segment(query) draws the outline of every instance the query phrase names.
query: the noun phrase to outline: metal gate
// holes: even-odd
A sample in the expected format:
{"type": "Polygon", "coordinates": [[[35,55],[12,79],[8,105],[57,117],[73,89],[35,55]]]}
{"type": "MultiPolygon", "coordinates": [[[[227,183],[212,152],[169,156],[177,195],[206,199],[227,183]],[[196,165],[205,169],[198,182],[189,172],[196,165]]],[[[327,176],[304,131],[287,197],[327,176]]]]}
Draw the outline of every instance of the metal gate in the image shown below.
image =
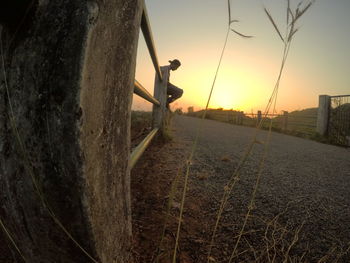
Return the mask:
{"type": "Polygon", "coordinates": [[[330,109],[329,113],[328,132],[328,136],[331,142],[338,145],[346,146],[350,146],[350,95],[343,95],[339,96],[330,96],[330,109]]]}

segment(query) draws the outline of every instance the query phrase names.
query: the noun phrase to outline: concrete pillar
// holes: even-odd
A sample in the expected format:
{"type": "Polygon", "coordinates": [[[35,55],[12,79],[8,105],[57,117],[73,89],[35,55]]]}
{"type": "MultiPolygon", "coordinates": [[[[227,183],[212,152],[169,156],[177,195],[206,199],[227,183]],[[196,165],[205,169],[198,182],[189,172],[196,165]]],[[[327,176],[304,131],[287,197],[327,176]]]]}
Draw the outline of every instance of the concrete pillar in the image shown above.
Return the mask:
{"type": "Polygon", "coordinates": [[[283,122],[282,127],[283,131],[286,131],[288,128],[288,111],[283,111],[283,122]]]}
{"type": "Polygon", "coordinates": [[[242,125],[243,125],[244,113],[242,110],[239,114],[240,118],[239,124],[242,125]]]}
{"type": "Polygon", "coordinates": [[[257,113],[257,124],[258,126],[261,121],[262,119],[262,112],[259,110],[257,113]]]}
{"type": "MultiPolygon", "coordinates": [[[[1,37],[4,65],[0,65],[0,218],[28,263],[47,262],[83,263],[94,262],[91,257],[100,263],[131,262],[131,228],[130,183],[128,160],[130,152],[130,113],[135,73],[136,55],[143,4],[142,0],[67,0],[27,1],[33,3],[31,12],[26,12],[25,22],[0,19],[3,26],[1,37]]],[[[22,262],[18,253],[14,249],[15,261],[22,262]]],[[[3,13],[3,1],[0,8],[3,13]]]]}
{"type": "Polygon", "coordinates": [[[320,95],[319,98],[319,104],[317,118],[317,125],[316,130],[319,134],[323,136],[327,135],[328,126],[330,110],[330,96],[326,95],[320,95]]]}
{"type": "Polygon", "coordinates": [[[166,106],[167,100],[167,85],[169,78],[169,68],[168,66],[164,66],[159,69],[161,69],[162,77],[162,81],[160,81],[156,73],[156,76],[155,74],[154,93],[154,97],[160,102],[160,106],[154,105],[153,106],[153,127],[155,128],[159,128],[162,130],[166,127],[167,117],[167,110],[166,106]]]}

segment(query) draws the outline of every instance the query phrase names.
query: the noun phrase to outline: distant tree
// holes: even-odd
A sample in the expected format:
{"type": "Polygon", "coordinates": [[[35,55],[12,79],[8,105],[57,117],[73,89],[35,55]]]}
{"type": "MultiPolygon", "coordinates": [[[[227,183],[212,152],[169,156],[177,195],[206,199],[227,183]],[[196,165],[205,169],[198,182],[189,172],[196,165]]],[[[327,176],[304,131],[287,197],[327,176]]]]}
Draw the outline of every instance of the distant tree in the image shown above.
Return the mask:
{"type": "Polygon", "coordinates": [[[181,115],[183,114],[182,108],[177,108],[175,111],[176,114],[181,115]]]}
{"type": "Polygon", "coordinates": [[[194,108],[195,107],[191,106],[189,107],[188,108],[188,113],[190,114],[194,112],[194,108]]]}

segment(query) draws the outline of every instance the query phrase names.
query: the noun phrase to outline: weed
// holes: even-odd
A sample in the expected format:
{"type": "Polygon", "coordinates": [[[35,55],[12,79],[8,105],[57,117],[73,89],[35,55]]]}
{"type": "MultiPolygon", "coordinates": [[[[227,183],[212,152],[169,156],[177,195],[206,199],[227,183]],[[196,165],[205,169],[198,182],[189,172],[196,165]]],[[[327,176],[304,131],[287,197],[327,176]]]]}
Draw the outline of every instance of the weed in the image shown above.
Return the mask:
{"type": "MultiPolygon", "coordinates": [[[[230,195],[239,177],[240,170],[242,169],[251,153],[256,140],[257,133],[262,127],[266,117],[272,106],[272,113],[275,113],[277,99],[279,87],[282,75],[288,55],[290,47],[293,37],[297,31],[297,29],[295,29],[297,20],[309,9],[313,2],[310,2],[301,9],[300,8],[303,3],[301,2],[295,10],[294,13],[291,9],[289,0],[287,2],[287,15],[286,32],[285,37],[283,37],[277,25],[268,10],[264,8],[265,13],[272,24],[275,30],[282,41],[284,46],[282,60],[275,86],[264,112],[263,117],[256,127],[256,131],[251,142],[248,146],[246,151],[229,181],[224,189],[224,192],[211,239],[209,249],[207,263],[209,260],[217,230],[223,211],[230,195]]],[[[255,184],[252,193],[247,212],[245,216],[243,225],[236,239],[235,245],[230,257],[229,262],[232,262],[233,258],[235,257],[238,246],[243,235],[249,217],[254,207],[254,203],[257,191],[259,185],[269,146],[271,135],[273,119],[270,120],[269,130],[264,147],[264,152],[260,160],[255,184]]]]}
{"type": "MultiPolygon", "coordinates": [[[[177,251],[180,232],[182,220],[183,210],[186,197],[187,188],[190,169],[194,154],[197,148],[199,133],[201,129],[201,126],[199,126],[196,133],[189,157],[186,164],[186,168],[184,184],[182,197],[181,204],[180,214],[178,222],[178,227],[176,236],[176,240],[173,254],[173,258],[172,262],[175,263],[176,261],[176,255],[177,251]]],[[[230,0],[228,0],[228,17],[229,15],[227,31],[224,43],[219,60],[211,87],[208,97],[206,105],[202,115],[202,119],[205,119],[210,101],[213,93],[216,82],[217,77],[221,66],[221,64],[226,48],[230,31],[231,30],[237,34],[242,37],[249,37],[251,36],[246,36],[236,31],[231,29],[231,25],[236,22],[239,22],[236,20],[232,20],[231,17],[230,0]]]]}

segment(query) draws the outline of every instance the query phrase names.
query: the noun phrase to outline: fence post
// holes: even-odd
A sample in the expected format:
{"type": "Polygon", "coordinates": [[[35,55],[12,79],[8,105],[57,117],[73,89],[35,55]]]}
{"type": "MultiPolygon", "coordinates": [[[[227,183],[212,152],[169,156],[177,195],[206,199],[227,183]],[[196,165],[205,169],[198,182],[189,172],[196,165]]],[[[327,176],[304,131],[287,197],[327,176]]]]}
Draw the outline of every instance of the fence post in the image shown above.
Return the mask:
{"type": "Polygon", "coordinates": [[[258,126],[261,121],[262,119],[262,112],[259,110],[257,113],[257,124],[258,126]]]}
{"type": "Polygon", "coordinates": [[[167,104],[167,85],[169,77],[169,68],[168,66],[164,66],[160,68],[162,75],[162,81],[159,79],[157,74],[155,75],[154,92],[154,97],[160,102],[160,106],[154,105],[153,106],[153,128],[160,128],[160,130],[163,130],[166,125],[167,113],[166,102],[167,104]]]}
{"type": "Polygon", "coordinates": [[[230,115],[231,115],[231,123],[233,124],[237,124],[237,116],[236,111],[232,111],[230,115]]]}
{"type": "Polygon", "coordinates": [[[239,120],[239,124],[242,125],[243,125],[243,122],[244,112],[242,111],[239,112],[239,118],[240,116],[239,120]]]}
{"type": "Polygon", "coordinates": [[[316,130],[319,134],[323,136],[327,135],[329,119],[330,109],[330,96],[326,95],[320,95],[319,98],[319,104],[317,118],[317,125],[316,130]]]}
{"type": "Polygon", "coordinates": [[[283,125],[282,127],[283,131],[286,131],[288,127],[288,111],[283,111],[283,125]]]}
{"type": "MultiPolygon", "coordinates": [[[[67,1],[58,0],[41,1],[15,1],[17,2],[33,2],[33,11],[28,13],[25,20],[18,19],[15,28],[3,24],[2,40],[5,66],[0,73],[0,211],[1,219],[28,263],[47,262],[84,263],[92,261],[82,248],[99,263],[120,262],[131,262],[131,224],[130,179],[128,160],[130,153],[130,124],[131,102],[135,76],[136,56],[143,2],[139,0],[67,1]],[[5,95],[5,77],[10,92],[9,97],[15,107],[11,109],[5,95]],[[20,29],[15,35],[14,28],[20,29]]],[[[14,252],[15,262],[22,262],[18,253],[14,252]]],[[[2,12],[8,1],[0,4],[2,12]]]]}

